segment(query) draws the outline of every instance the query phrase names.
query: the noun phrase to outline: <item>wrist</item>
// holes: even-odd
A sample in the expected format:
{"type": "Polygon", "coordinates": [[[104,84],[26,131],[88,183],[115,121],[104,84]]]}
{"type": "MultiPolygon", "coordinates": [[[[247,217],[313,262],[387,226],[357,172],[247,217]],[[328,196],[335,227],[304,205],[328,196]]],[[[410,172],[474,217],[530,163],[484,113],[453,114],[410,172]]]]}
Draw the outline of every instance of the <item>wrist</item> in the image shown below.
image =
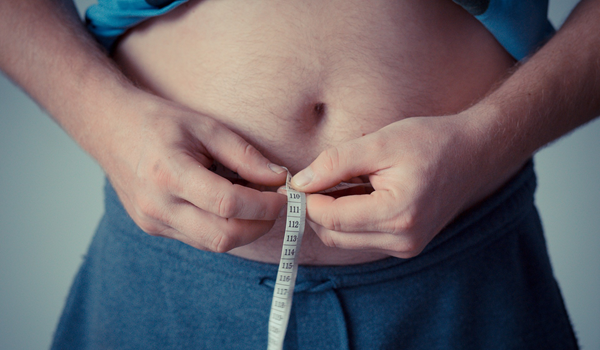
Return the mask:
{"type": "Polygon", "coordinates": [[[89,72],[81,77],[80,89],[73,92],[71,97],[62,99],[68,101],[58,105],[58,108],[49,111],[56,120],[81,148],[93,157],[105,169],[107,158],[116,151],[119,140],[133,137],[130,133],[140,122],[140,118],[145,108],[150,108],[150,103],[143,104],[142,100],[151,101],[151,95],[137,88],[117,72],[89,72]]]}
{"type": "Polygon", "coordinates": [[[467,140],[467,144],[471,149],[472,156],[470,161],[476,166],[481,187],[479,191],[490,194],[515,175],[532,156],[535,151],[527,138],[527,131],[522,127],[525,122],[516,118],[512,118],[511,114],[499,105],[485,101],[470,108],[459,114],[462,119],[465,130],[463,134],[467,140]]]}

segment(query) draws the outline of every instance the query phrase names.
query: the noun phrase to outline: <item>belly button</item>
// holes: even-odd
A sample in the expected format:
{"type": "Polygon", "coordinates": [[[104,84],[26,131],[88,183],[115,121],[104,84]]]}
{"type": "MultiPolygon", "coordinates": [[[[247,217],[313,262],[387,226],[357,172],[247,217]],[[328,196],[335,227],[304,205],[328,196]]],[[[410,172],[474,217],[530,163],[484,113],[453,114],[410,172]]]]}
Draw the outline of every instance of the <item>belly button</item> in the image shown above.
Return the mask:
{"type": "Polygon", "coordinates": [[[316,103],[313,108],[313,112],[314,116],[320,119],[325,116],[325,115],[327,111],[326,104],[321,102],[317,103],[316,103]]]}
{"type": "Polygon", "coordinates": [[[321,131],[327,119],[328,108],[326,104],[322,102],[314,102],[314,99],[313,102],[309,102],[305,107],[304,111],[301,113],[297,130],[303,133],[310,133],[313,137],[317,133],[321,131]]]}

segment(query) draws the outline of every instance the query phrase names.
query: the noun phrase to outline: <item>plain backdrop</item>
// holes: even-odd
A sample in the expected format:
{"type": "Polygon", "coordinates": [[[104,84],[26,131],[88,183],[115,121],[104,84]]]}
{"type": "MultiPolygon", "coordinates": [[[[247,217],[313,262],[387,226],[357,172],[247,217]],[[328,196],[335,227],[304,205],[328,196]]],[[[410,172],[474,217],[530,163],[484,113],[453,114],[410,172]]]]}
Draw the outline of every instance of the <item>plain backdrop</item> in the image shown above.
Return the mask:
{"type": "MultiPolygon", "coordinates": [[[[102,213],[102,186],[105,179],[100,168],[30,99],[4,76],[0,76],[0,349],[44,349],[48,347],[70,285],[102,213]]],[[[535,158],[539,181],[536,199],[543,221],[555,274],[561,286],[571,318],[583,349],[600,349],[600,120],[596,120],[539,152],[535,158]]],[[[560,25],[576,2],[572,0],[551,1],[550,15],[554,25],[560,25]]],[[[77,2],[81,12],[91,1],[82,0],[77,2]]]]}

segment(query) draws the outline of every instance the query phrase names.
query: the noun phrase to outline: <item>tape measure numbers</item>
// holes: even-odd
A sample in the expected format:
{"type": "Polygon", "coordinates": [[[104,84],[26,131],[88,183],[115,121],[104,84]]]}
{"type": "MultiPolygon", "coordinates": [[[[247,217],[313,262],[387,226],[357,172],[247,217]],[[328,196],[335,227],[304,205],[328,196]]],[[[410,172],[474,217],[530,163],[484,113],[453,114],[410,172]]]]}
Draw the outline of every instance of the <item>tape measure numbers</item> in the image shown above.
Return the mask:
{"type": "Polygon", "coordinates": [[[274,289],[268,327],[268,345],[267,350],[282,350],[291,310],[294,289],[298,267],[297,262],[297,258],[304,232],[306,215],[306,195],[293,189],[290,184],[291,179],[291,175],[288,170],[286,184],[287,197],[288,199],[285,231],[280,261],[274,289]]]}

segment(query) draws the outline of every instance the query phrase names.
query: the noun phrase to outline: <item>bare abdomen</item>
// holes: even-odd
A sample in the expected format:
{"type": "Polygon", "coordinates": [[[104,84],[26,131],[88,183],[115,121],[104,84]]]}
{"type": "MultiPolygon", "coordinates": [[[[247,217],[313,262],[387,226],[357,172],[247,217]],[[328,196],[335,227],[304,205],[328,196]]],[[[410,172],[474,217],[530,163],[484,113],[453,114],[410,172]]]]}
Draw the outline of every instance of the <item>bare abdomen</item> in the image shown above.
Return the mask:
{"type": "MultiPolygon", "coordinates": [[[[319,153],[328,147],[372,132],[395,121],[414,116],[443,115],[458,112],[482,97],[513,63],[512,59],[479,22],[450,0],[374,1],[326,0],[322,1],[288,0],[226,1],[191,1],[164,16],[148,21],[130,31],[116,47],[115,59],[130,77],[153,92],[215,118],[245,138],[273,162],[284,165],[295,172],[310,164],[319,153]]],[[[329,248],[323,245],[308,227],[300,257],[301,263],[320,264],[349,264],[381,259],[383,255],[329,248]]],[[[233,250],[233,254],[260,261],[278,262],[284,228],[277,222],[271,232],[252,244],[233,250]]]]}

